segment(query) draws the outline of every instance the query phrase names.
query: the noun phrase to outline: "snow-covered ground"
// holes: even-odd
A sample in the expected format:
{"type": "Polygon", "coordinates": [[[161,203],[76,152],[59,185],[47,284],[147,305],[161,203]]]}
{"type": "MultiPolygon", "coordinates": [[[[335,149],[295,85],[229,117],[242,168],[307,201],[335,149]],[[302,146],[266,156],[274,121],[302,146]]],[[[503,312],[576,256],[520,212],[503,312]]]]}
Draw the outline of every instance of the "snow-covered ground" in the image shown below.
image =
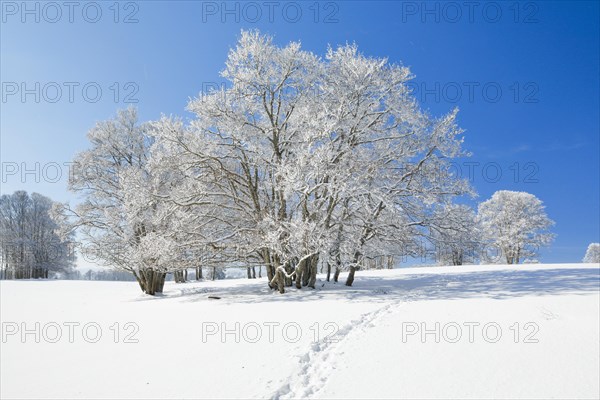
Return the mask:
{"type": "Polygon", "coordinates": [[[359,271],[353,288],[320,281],[316,290],[291,288],[284,296],[266,289],[265,279],[249,280],[244,279],[182,284],[166,283],[164,296],[153,298],[141,295],[135,282],[59,281],[4,281],[0,282],[2,334],[0,373],[0,398],[450,398],[600,398],[599,268],[597,264],[535,264],[514,266],[475,266],[359,271]]]}

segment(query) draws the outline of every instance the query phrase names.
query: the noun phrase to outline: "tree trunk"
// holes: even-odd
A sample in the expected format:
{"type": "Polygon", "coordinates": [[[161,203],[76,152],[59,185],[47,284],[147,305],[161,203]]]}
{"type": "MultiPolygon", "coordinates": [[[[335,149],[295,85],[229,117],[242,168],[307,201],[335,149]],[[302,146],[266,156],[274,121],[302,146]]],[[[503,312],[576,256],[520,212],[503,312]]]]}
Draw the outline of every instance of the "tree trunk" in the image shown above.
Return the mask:
{"type": "Polygon", "coordinates": [[[249,267],[247,267],[247,278],[250,279],[251,279],[251,268],[249,267]]]}
{"type": "Polygon", "coordinates": [[[336,268],[333,279],[335,283],[337,283],[339,278],[339,276],[341,272],[341,268],[338,266],[336,266],[336,268]]]}
{"type": "Polygon", "coordinates": [[[271,256],[272,262],[270,263],[272,271],[274,277],[278,269],[281,265],[281,261],[279,255],[275,254],[271,254],[271,256]]]}
{"type": "Polygon", "coordinates": [[[285,293],[285,284],[286,274],[285,270],[283,266],[279,266],[276,270],[275,274],[273,278],[269,283],[269,287],[273,288],[277,287],[277,288],[281,294],[285,293]]]}
{"type": "Polygon", "coordinates": [[[187,280],[187,270],[182,270],[178,271],[175,271],[173,272],[174,280],[176,283],[185,283],[187,280]]]}
{"type": "Polygon", "coordinates": [[[181,271],[174,271],[173,273],[174,281],[177,283],[181,283],[182,281],[182,275],[181,271]]]}
{"type": "Polygon", "coordinates": [[[149,269],[140,270],[139,275],[134,272],[134,276],[135,276],[143,292],[149,295],[154,295],[158,293],[162,293],[165,281],[166,273],[162,272],[158,272],[148,268],[149,269]]]}
{"type": "Polygon", "coordinates": [[[255,266],[252,266],[252,279],[256,279],[256,273],[255,266]]]}
{"type": "Polygon", "coordinates": [[[166,273],[162,273],[156,272],[155,274],[154,285],[153,290],[154,288],[154,294],[163,292],[164,285],[166,277],[166,273]]]}
{"type": "Polygon", "coordinates": [[[356,251],[354,255],[354,259],[353,262],[350,266],[350,270],[345,285],[348,286],[352,286],[354,279],[355,272],[357,268],[358,264],[361,259],[362,255],[360,251],[356,251]]]}
{"type": "Polygon", "coordinates": [[[270,264],[266,266],[267,272],[267,277],[271,279],[274,277],[275,273],[275,269],[273,264],[270,264]]]}
{"type": "Polygon", "coordinates": [[[334,282],[337,283],[341,272],[341,257],[339,253],[337,254],[336,255],[336,267],[334,275],[334,282]]]}
{"type": "Polygon", "coordinates": [[[301,289],[302,285],[301,285],[303,278],[303,277],[306,273],[306,266],[307,260],[306,258],[302,258],[299,262],[296,268],[295,285],[297,289],[301,289]]]}
{"type": "Polygon", "coordinates": [[[305,263],[303,268],[302,279],[302,285],[303,287],[308,285],[309,283],[311,272],[312,265],[311,264],[311,257],[308,257],[305,263]]]}
{"type": "Polygon", "coordinates": [[[310,266],[310,275],[308,283],[308,286],[312,288],[313,289],[315,289],[316,280],[318,263],[319,259],[319,253],[315,253],[309,258],[310,266]]]}
{"type": "Polygon", "coordinates": [[[280,267],[276,272],[278,289],[281,294],[285,293],[285,287],[286,281],[285,270],[280,267]]]}
{"type": "Polygon", "coordinates": [[[140,275],[134,270],[132,270],[132,272],[142,291],[143,292],[145,293],[145,284],[143,281],[143,275],[140,271],[140,275]]]}
{"type": "Polygon", "coordinates": [[[275,273],[275,269],[273,265],[274,260],[272,260],[271,255],[268,249],[263,249],[262,254],[264,263],[265,263],[267,273],[268,281],[271,282],[274,277],[275,273]]]}
{"type": "Polygon", "coordinates": [[[292,261],[289,261],[285,263],[284,268],[286,273],[285,284],[287,286],[292,286],[292,277],[294,270],[294,269],[292,266],[292,261]]]}
{"type": "Polygon", "coordinates": [[[196,280],[198,281],[203,279],[203,275],[202,266],[198,266],[197,268],[196,266],[196,280]]]}
{"type": "Polygon", "coordinates": [[[284,285],[285,287],[285,270],[283,266],[279,266],[278,263],[279,262],[277,257],[273,257],[273,261],[277,264],[273,274],[273,278],[268,281],[268,286],[272,289],[277,288],[281,294],[285,292],[284,285]]]}
{"type": "Polygon", "coordinates": [[[331,273],[331,265],[329,261],[327,263],[327,275],[326,279],[328,283],[330,281],[331,273]]]}
{"type": "Polygon", "coordinates": [[[356,269],[357,268],[353,265],[350,266],[349,274],[346,281],[345,285],[348,286],[352,286],[354,280],[354,276],[356,269]]]}

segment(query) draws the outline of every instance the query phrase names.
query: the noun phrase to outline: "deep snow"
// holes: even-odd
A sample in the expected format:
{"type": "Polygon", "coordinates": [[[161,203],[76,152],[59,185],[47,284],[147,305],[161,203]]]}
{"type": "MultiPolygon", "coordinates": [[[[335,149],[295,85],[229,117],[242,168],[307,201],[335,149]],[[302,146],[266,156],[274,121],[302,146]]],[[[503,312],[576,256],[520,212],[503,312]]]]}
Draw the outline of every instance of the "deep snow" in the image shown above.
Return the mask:
{"type": "Polygon", "coordinates": [[[283,295],[267,290],[265,278],[179,284],[167,282],[164,296],[153,298],[141,295],[135,282],[61,281],[0,281],[0,317],[2,324],[0,375],[0,398],[344,398],[600,398],[599,264],[534,264],[513,266],[500,265],[416,268],[358,272],[353,288],[319,281],[316,290],[291,288],[283,295]],[[222,338],[223,327],[230,331],[222,338]],[[31,332],[22,336],[24,327],[31,332]],[[222,297],[213,301],[208,296],[222,297]]]}

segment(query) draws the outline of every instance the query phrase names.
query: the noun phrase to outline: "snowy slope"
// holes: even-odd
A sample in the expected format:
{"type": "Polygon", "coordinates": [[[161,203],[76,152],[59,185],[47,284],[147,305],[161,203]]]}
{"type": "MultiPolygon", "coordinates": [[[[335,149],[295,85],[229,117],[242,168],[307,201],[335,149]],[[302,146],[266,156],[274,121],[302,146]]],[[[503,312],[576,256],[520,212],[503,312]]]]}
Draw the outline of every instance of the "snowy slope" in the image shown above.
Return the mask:
{"type": "Polygon", "coordinates": [[[317,290],[292,290],[283,295],[267,291],[264,279],[175,284],[167,283],[165,296],[154,298],[142,296],[135,283],[70,281],[4,281],[0,283],[2,334],[0,370],[0,398],[342,398],[599,398],[599,383],[599,268],[597,264],[516,265],[512,266],[475,266],[359,271],[354,288],[319,281],[317,290]],[[208,295],[222,297],[218,300],[209,300],[208,295]],[[23,327],[31,331],[22,338],[23,327]],[[230,333],[221,336],[224,327],[230,333]]]}

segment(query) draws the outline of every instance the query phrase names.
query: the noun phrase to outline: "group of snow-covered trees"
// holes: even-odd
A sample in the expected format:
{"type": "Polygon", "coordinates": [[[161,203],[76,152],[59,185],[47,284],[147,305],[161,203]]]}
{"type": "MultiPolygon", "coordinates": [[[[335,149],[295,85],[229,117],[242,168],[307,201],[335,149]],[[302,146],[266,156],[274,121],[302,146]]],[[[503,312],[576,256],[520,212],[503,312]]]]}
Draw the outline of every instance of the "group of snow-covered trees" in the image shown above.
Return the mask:
{"type": "MultiPolygon", "coordinates": [[[[85,201],[72,210],[65,206],[64,215],[71,214],[71,228],[79,228],[86,250],[108,265],[132,272],[145,294],[161,293],[166,273],[173,272],[180,281],[188,268],[196,268],[196,276],[202,276],[202,267],[238,266],[242,267],[265,266],[270,286],[283,293],[286,286],[315,286],[318,264],[326,269],[328,279],[337,281],[341,270],[348,270],[346,285],[352,285],[356,270],[367,264],[390,259],[395,255],[418,255],[423,238],[432,241],[457,264],[475,256],[475,243],[481,244],[481,237],[472,227],[487,226],[506,254],[507,262],[518,262],[532,244],[544,242],[550,237],[530,234],[526,226],[505,227],[504,220],[494,220],[495,198],[481,205],[479,216],[468,207],[452,204],[456,196],[472,193],[468,183],[449,173],[448,161],[463,154],[461,132],[456,122],[457,110],[436,119],[420,109],[406,82],[413,78],[408,68],[362,55],[353,44],[328,50],[324,59],[302,49],[298,42],[279,47],[268,37],[256,32],[243,32],[237,46],[230,51],[222,77],[230,82],[230,86],[204,94],[188,103],[188,110],[196,116],[189,122],[170,117],[139,124],[135,108],[120,111],[115,119],[99,123],[87,134],[92,147],[76,156],[70,189],[83,195],[85,201]],[[517,243],[506,243],[504,237],[516,237],[517,243]],[[464,250],[465,243],[474,244],[473,252],[464,250]]],[[[533,228],[544,229],[551,224],[541,218],[533,228]]],[[[521,212],[542,211],[541,203],[521,212]]],[[[518,195],[528,206],[528,196],[518,195]]]]}
{"type": "Polygon", "coordinates": [[[442,265],[458,265],[480,261],[488,263],[499,263],[516,264],[537,255],[540,247],[548,245],[555,236],[547,230],[555,223],[547,217],[542,201],[530,193],[501,190],[493,194],[491,198],[479,204],[477,211],[466,205],[458,204],[447,204],[439,208],[434,212],[430,225],[431,234],[430,241],[434,249],[433,255],[442,265]]]}
{"type": "Polygon", "coordinates": [[[17,191],[11,195],[1,195],[0,203],[0,279],[14,279],[47,278],[52,274],[61,273],[68,273],[73,269],[75,258],[70,234],[65,237],[60,235],[59,226],[51,214],[54,204],[50,199],[37,193],[28,194],[24,191],[17,191]]]}

